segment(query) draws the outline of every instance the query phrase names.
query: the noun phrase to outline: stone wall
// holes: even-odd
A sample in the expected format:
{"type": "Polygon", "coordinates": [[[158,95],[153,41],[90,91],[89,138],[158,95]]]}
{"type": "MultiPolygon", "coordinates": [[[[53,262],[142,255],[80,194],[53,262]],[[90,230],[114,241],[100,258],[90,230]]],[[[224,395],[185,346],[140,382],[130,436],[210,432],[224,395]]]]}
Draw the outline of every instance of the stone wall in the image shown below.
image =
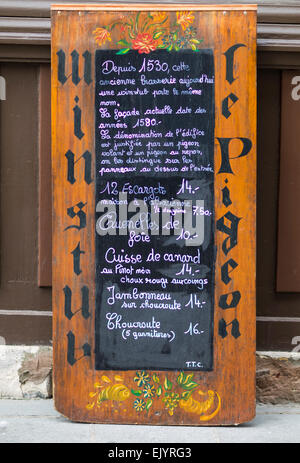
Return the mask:
{"type": "MultiPolygon", "coordinates": [[[[42,398],[44,399],[52,397],[52,347],[8,346],[0,345],[0,398],[26,399],[33,398],[42,398]]],[[[268,352],[266,353],[257,353],[257,379],[256,383],[257,403],[282,404],[290,402],[300,403],[300,354],[295,354],[268,352]]]]}
{"type": "Polygon", "coordinates": [[[26,399],[33,398],[48,398],[52,397],[52,350],[50,347],[26,346],[9,346],[1,345],[0,350],[0,398],[26,399]]]}
{"type": "Polygon", "coordinates": [[[257,373],[256,386],[256,395],[258,403],[271,404],[282,404],[290,402],[300,403],[300,355],[286,356],[286,353],[276,354],[268,353],[270,354],[261,354],[257,355],[257,364],[256,369],[257,373]]]}

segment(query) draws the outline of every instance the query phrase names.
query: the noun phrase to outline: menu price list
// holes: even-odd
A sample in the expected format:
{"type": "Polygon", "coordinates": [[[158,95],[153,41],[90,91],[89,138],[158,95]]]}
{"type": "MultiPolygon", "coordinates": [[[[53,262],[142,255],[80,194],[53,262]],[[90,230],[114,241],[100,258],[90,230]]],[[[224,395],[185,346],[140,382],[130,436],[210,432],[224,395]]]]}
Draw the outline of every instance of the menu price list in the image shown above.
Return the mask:
{"type": "Polygon", "coordinates": [[[95,338],[96,369],[159,369],[168,370],[185,369],[210,371],[213,367],[214,205],[214,66],[212,50],[169,52],[162,50],[146,55],[133,51],[123,56],[115,50],[96,50],[95,128],[96,146],[96,315],[95,338]]]}

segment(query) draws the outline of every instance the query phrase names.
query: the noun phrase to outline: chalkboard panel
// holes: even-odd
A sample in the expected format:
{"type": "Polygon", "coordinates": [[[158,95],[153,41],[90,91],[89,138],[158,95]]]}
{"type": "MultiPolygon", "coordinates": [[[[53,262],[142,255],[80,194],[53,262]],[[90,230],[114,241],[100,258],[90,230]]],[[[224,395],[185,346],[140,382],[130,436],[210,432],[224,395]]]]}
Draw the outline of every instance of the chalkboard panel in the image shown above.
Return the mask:
{"type": "Polygon", "coordinates": [[[212,49],[201,49],[196,54],[191,50],[176,52],[158,51],[151,53],[151,58],[133,51],[125,55],[117,54],[118,50],[103,51],[97,50],[95,56],[96,80],[95,91],[96,191],[96,309],[95,352],[96,370],[162,369],[213,370],[214,230],[214,61],[212,49]]]}

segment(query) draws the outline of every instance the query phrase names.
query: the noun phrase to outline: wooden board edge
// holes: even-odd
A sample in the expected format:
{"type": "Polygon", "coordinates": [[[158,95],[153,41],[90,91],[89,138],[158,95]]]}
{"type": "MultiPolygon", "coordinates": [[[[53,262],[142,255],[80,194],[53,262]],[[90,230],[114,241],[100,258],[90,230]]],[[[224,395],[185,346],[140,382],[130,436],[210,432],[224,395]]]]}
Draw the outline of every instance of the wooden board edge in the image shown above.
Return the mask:
{"type": "Polygon", "coordinates": [[[51,4],[51,10],[55,11],[59,10],[64,11],[103,11],[112,10],[119,11],[117,10],[128,11],[172,11],[183,10],[183,11],[191,9],[197,11],[217,11],[221,10],[230,11],[257,11],[257,4],[234,4],[230,5],[226,4],[218,5],[207,5],[175,3],[171,5],[167,4],[155,4],[147,3],[143,4],[135,3],[109,3],[100,5],[90,4],[51,4]]]}

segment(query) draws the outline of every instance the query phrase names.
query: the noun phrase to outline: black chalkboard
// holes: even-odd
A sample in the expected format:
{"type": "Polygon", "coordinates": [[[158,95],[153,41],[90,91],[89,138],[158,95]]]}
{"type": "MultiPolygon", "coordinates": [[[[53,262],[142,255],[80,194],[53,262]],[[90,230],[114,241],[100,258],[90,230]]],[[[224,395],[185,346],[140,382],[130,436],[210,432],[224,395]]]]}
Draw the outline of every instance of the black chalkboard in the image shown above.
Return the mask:
{"type": "Polygon", "coordinates": [[[213,370],[214,248],[214,65],[212,49],[196,51],[157,51],[147,55],[132,51],[122,56],[117,50],[96,51],[95,65],[96,75],[95,104],[96,177],[96,307],[95,342],[96,369],[213,370]]]}

